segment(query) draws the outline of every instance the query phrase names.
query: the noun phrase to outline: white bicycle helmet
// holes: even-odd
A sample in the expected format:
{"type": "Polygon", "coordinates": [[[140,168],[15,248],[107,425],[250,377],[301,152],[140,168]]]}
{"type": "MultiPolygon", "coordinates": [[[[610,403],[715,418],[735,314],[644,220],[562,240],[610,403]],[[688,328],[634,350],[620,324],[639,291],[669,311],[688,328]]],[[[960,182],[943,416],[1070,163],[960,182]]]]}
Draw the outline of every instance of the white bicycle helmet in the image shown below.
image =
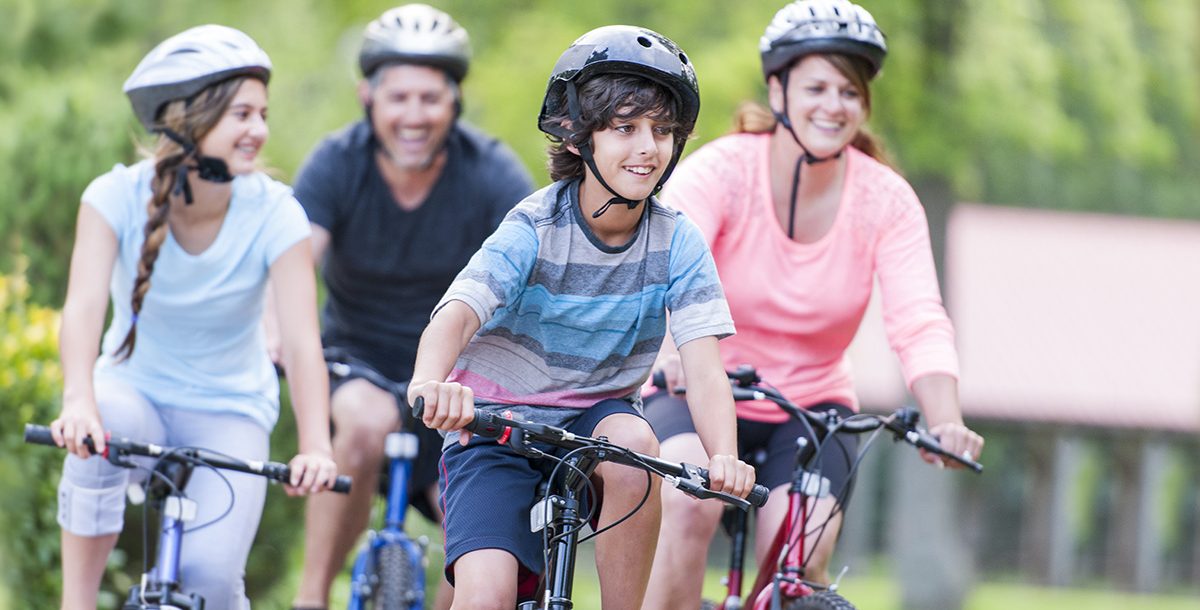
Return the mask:
{"type": "Polygon", "coordinates": [[[157,116],[163,105],[173,100],[189,98],[211,85],[239,75],[250,75],[268,82],[272,66],[268,55],[246,34],[236,29],[218,25],[203,25],[186,30],[169,38],[152,49],[138,65],[124,84],[123,90],[129,98],[138,119],[148,130],[155,131],[157,116]]]}
{"type": "Polygon", "coordinates": [[[388,10],[366,27],[359,57],[360,68],[365,77],[369,77],[382,65],[389,62],[412,63],[434,67],[443,70],[457,82],[461,82],[468,72],[471,53],[468,33],[447,13],[427,5],[418,3],[405,5],[388,10]]]}
{"type": "Polygon", "coordinates": [[[770,77],[804,56],[815,53],[835,53],[861,57],[870,65],[872,78],[879,72],[887,52],[885,37],[872,16],[866,9],[847,0],[797,0],[780,9],[765,31],[760,41],[760,52],[764,77],[770,77]]]}

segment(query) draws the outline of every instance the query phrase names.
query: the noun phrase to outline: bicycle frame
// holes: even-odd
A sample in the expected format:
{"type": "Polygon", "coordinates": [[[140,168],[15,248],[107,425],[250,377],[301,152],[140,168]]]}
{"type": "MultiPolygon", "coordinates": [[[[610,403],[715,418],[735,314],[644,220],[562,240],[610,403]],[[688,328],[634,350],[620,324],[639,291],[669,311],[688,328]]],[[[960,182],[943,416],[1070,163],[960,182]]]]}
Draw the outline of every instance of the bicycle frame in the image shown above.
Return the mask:
{"type": "Polygon", "coordinates": [[[140,583],[131,587],[122,610],[144,610],[157,609],[164,604],[184,610],[203,610],[205,602],[198,594],[182,594],[179,570],[184,525],[194,520],[196,511],[195,502],[182,496],[177,492],[184,489],[194,469],[192,463],[161,462],[155,472],[170,480],[170,484],[154,475],[146,484],[146,500],[160,515],[157,549],[155,561],[143,575],[140,583]]]}
{"type": "Polygon", "coordinates": [[[389,481],[385,504],[383,530],[368,532],[368,540],[356,558],[351,575],[351,593],[348,610],[363,610],[378,582],[372,582],[378,573],[377,559],[381,548],[391,545],[399,545],[404,549],[405,559],[418,570],[414,581],[416,585],[408,605],[413,610],[420,610],[424,604],[424,546],[407,535],[404,530],[408,501],[408,485],[419,441],[415,434],[398,432],[388,434],[385,446],[385,454],[388,458],[389,481]]]}

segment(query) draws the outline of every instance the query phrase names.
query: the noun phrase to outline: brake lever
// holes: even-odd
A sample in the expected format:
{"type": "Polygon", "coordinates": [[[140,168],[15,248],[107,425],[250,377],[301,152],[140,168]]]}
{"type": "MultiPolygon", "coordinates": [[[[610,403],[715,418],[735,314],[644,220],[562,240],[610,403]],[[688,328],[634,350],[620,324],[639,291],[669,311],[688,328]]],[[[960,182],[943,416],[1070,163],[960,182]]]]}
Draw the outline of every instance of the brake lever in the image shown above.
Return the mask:
{"type": "Polygon", "coordinates": [[[685,476],[671,476],[665,477],[673,486],[699,499],[719,499],[732,505],[742,510],[747,510],[751,509],[751,503],[744,499],[722,492],[711,490],[704,485],[704,480],[700,473],[699,467],[689,464],[682,464],[685,476]]]}

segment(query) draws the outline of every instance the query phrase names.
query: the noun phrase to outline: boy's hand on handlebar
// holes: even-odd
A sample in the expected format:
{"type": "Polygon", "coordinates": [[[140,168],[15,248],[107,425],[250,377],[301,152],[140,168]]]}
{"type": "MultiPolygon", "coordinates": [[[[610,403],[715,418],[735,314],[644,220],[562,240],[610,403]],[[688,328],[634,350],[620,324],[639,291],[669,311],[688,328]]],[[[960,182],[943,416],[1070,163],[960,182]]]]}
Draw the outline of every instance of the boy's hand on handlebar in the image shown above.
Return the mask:
{"type": "Polygon", "coordinates": [[[58,418],[50,423],[51,434],[56,444],[83,459],[87,459],[93,454],[84,442],[89,435],[92,439],[96,454],[103,454],[106,442],[106,434],[99,414],[93,404],[90,408],[82,406],[72,407],[64,399],[64,407],[58,418]]]}
{"type": "Polygon", "coordinates": [[[337,477],[337,467],[331,456],[327,454],[313,453],[299,453],[289,461],[290,479],[290,484],[284,485],[286,493],[290,496],[302,496],[323,491],[332,487],[337,477]]]}
{"type": "MultiPolygon", "coordinates": [[[[948,453],[964,457],[969,460],[978,460],[984,444],[984,439],[979,435],[961,423],[955,422],[947,422],[936,425],[929,429],[929,434],[937,438],[942,448],[948,453]]],[[[954,460],[935,455],[922,449],[921,455],[926,462],[942,467],[948,467],[954,469],[966,468],[961,464],[954,460]]]]}
{"type": "MultiPolygon", "coordinates": [[[[424,424],[431,429],[451,431],[460,430],[474,419],[475,413],[472,389],[461,384],[452,382],[427,381],[409,384],[408,399],[410,405],[414,403],[417,397],[424,399],[424,407],[421,417],[424,424]]],[[[465,445],[470,438],[470,432],[463,430],[459,442],[465,445]]]]}
{"type": "Polygon", "coordinates": [[[753,467],[731,455],[719,454],[711,456],[708,467],[710,490],[722,492],[745,499],[753,488],[755,481],[755,472],[753,467]]]}

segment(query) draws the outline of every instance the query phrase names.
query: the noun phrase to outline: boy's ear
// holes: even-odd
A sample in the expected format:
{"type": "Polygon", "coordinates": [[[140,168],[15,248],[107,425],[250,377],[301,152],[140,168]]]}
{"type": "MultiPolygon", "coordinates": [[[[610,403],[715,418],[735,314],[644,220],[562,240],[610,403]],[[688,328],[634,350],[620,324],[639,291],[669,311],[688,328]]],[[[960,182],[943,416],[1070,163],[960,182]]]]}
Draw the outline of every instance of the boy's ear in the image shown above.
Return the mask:
{"type": "MultiPolygon", "coordinates": [[[[577,156],[581,156],[577,146],[571,143],[570,138],[564,138],[564,148],[577,156]]],[[[571,121],[569,120],[563,120],[560,124],[568,133],[572,133],[571,126],[571,121]]]]}
{"type": "Polygon", "coordinates": [[[369,104],[371,100],[371,88],[367,79],[362,79],[358,82],[357,91],[357,95],[362,105],[365,106],[369,104]]]}

